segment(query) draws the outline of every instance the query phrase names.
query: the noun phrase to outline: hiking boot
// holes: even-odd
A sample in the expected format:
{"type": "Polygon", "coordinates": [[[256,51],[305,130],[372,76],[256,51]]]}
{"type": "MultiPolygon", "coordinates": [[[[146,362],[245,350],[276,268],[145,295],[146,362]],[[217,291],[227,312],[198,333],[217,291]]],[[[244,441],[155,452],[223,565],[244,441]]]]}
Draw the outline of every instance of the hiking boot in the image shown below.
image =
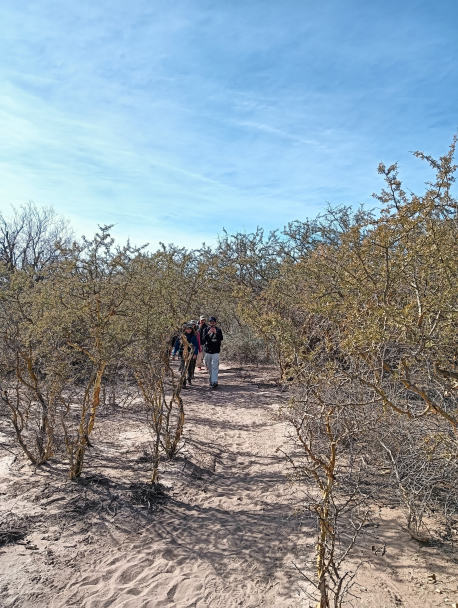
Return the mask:
{"type": "Polygon", "coordinates": [[[191,385],[192,385],[192,383],[191,379],[188,379],[188,384],[191,385]]]}
{"type": "Polygon", "coordinates": [[[218,388],[218,383],[216,382],[212,384],[211,383],[211,387],[214,389],[218,388]]]}

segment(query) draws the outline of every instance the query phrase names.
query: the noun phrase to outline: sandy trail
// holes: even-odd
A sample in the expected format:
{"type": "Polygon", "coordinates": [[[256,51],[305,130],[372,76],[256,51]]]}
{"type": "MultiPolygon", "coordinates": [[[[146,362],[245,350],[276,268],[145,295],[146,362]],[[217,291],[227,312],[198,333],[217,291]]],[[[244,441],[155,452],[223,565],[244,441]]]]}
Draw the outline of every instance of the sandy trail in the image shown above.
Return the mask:
{"type": "Polygon", "coordinates": [[[272,391],[262,393],[257,386],[240,381],[240,370],[222,369],[219,391],[207,390],[205,377],[202,373],[185,395],[189,411],[186,452],[189,457],[179,459],[176,467],[179,471],[173,483],[174,496],[150,524],[139,530],[135,538],[122,541],[86,575],[68,585],[61,597],[55,599],[53,606],[75,605],[89,607],[121,606],[158,608],[164,606],[190,607],[213,606],[292,606],[291,562],[292,536],[297,532],[295,522],[285,504],[290,493],[284,474],[283,459],[274,453],[283,438],[283,426],[272,418],[277,405],[272,402],[272,391]]]}
{"type": "MultiPolygon", "coordinates": [[[[5,545],[0,552],[0,608],[46,607],[117,608],[203,607],[290,608],[315,606],[303,594],[293,563],[314,562],[314,538],[311,518],[293,515],[301,505],[300,489],[291,486],[285,476],[285,460],[276,448],[285,447],[285,426],[276,416],[279,405],[289,398],[276,387],[269,369],[222,367],[219,390],[209,390],[205,373],[198,374],[194,386],[185,391],[186,421],[186,443],[175,463],[163,463],[161,480],[168,495],[151,509],[131,498],[133,483],[148,480],[149,464],[144,455],[150,440],[142,418],[109,410],[99,419],[85,476],[78,484],[67,482],[65,467],[52,463],[36,471],[7,453],[0,460],[1,514],[13,514],[27,523],[27,535],[22,542],[5,545]]],[[[402,518],[398,510],[381,509],[374,529],[369,529],[354,554],[353,563],[362,559],[353,605],[367,608],[453,605],[458,599],[456,574],[458,570],[454,554],[446,555],[443,548],[418,546],[402,529],[402,518]],[[387,543],[383,556],[370,550],[373,544],[387,543]],[[426,576],[433,571],[437,574],[434,585],[426,576]]]]}

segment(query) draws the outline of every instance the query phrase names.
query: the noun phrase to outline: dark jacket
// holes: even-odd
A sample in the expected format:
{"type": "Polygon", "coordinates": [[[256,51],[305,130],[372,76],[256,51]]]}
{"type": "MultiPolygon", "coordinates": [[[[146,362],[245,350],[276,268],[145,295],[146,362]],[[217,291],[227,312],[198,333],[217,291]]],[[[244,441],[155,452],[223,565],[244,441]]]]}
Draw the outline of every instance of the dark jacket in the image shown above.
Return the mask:
{"type": "MultiPolygon", "coordinates": [[[[193,333],[189,334],[191,335],[185,334],[186,338],[189,343],[194,347],[194,355],[197,355],[199,351],[198,344],[197,336],[193,333]]],[[[179,355],[182,356],[184,348],[184,344],[182,344],[181,336],[176,340],[172,354],[172,355],[176,355],[177,352],[179,352],[179,355]]]]}
{"type": "Polygon", "coordinates": [[[206,323],[201,326],[198,327],[198,331],[200,336],[200,340],[202,348],[203,348],[203,333],[204,333],[206,329],[207,331],[209,327],[206,323]]]}
{"type": "Polygon", "coordinates": [[[223,336],[221,328],[216,328],[216,333],[209,333],[210,327],[207,327],[203,333],[203,347],[205,353],[213,354],[220,353],[221,342],[223,341],[223,336]]]}

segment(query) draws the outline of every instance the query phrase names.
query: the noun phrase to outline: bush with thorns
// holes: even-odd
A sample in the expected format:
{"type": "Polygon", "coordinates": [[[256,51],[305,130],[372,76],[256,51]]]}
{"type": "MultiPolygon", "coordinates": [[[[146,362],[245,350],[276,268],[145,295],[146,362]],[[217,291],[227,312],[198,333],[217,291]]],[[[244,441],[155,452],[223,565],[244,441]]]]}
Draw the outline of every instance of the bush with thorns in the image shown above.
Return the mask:
{"type": "MultiPolygon", "coordinates": [[[[381,207],[376,213],[362,208],[331,208],[313,220],[291,222],[282,232],[223,235],[216,247],[192,251],[165,245],[152,254],[131,246],[116,247],[105,226],[91,240],[73,241],[67,224],[50,211],[29,206],[0,219],[0,349],[1,415],[11,425],[17,443],[35,466],[62,455],[57,446],[64,445],[71,479],[77,479],[87,465],[87,450],[106,392],[126,391],[132,401],[138,395],[145,409],[152,439],[152,484],[158,487],[160,458],[175,458],[183,436],[185,411],[181,390],[183,377],[170,366],[171,340],[183,323],[199,312],[217,314],[228,337],[230,355],[240,361],[277,362],[284,388],[291,391],[291,403],[281,411],[289,426],[294,447],[286,455],[294,480],[304,485],[308,497],[304,507],[317,518],[317,538],[314,571],[300,568],[312,586],[320,607],[339,606],[350,596],[353,573],[345,564],[373,503],[397,497],[406,515],[406,530],[422,543],[439,533],[450,538],[456,517],[458,394],[458,202],[453,193],[456,169],[454,140],[448,152],[438,160],[418,151],[415,156],[426,162],[435,175],[421,195],[405,192],[396,165],[378,166],[387,186],[375,197],[381,207]]],[[[185,348],[185,370],[191,352],[185,348]]]]}

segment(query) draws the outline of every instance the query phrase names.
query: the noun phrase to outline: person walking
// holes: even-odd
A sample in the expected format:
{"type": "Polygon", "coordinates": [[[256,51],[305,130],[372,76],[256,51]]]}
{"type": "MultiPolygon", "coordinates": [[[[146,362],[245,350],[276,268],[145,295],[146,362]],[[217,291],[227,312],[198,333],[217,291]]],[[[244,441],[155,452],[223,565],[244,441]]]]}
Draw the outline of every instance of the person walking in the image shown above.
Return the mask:
{"type": "Polygon", "coordinates": [[[197,362],[198,359],[202,357],[202,349],[201,345],[200,334],[198,330],[198,324],[196,320],[192,320],[188,322],[193,328],[193,332],[197,339],[198,343],[198,350],[197,359],[193,359],[190,364],[192,367],[192,379],[194,379],[195,373],[195,369],[197,362]]]}
{"type": "MultiPolygon", "coordinates": [[[[193,372],[198,352],[198,341],[191,324],[186,324],[184,331],[184,335],[186,340],[193,350],[192,351],[192,357],[187,369],[187,380],[190,385],[192,384],[193,372]]],[[[175,360],[177,352],[181,359],[179,368],[179,372],[184,376],[186,365],[186,360],[184,353],[185,344],[183,339],[180,335],[176,340],[172,354],[172,360],[175,360]]],[[[185,376],[181,385],[186,388],[186,377],[185,376]]]]}
{"type": "Polygon", "coordinates": [[[215,317],[211,316],[209,319],[210,326],[205,329],[203,333],[203,340],[205,356],[205,361],[209,374],[209,381],[211,388],[217,389],[218,385],[218,379],[219,363],[221,343],[223,340],[222,330],[216,326],[217,321],[215,317]]]}
{"type": "Polygon", "coordinates": [[[203,359],[204,359],[203,333],[205,329],[208,329],[208,325],[206,323],[206,318],[202,315],[201,314],[199,321],[199,325],[198,332],[200,340],[201,348],[201,350],[197,358],[197,362],[196,364],[198,368],[199,371],[201,371],[203,359]]]}

